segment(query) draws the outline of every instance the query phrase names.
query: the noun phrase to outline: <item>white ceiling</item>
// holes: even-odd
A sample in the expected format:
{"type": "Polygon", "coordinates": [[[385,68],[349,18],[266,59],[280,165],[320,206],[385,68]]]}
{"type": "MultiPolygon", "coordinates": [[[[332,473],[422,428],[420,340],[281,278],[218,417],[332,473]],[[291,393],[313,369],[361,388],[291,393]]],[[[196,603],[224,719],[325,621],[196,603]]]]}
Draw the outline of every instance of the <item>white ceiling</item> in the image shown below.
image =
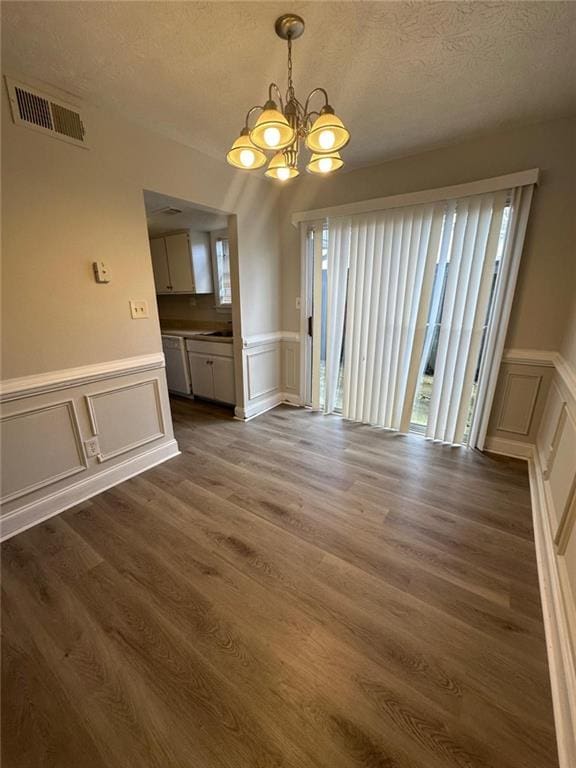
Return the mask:
{"type": "Polygon", "coordinates": [[[221,158],[242,126],[245,112],[252,104],[264,102],[268,82],[273,79],[285,88],[285,43],[275,36],[272,23],[279,14],[292,10],[303,15],[308,26],[303,37],[294,43],[296,89],[302,99],[313,86],[327,87],[331,102],[352,132],[352,142],[345,152],[348,161],[358,165],[411,153],[508,126],[576,113],[576,2],[509,2],[500,3],[466,2],[423,3],[417,2],[2,2],[4,71],[27,75],[76,94],[94,104],[113,109],[179,141],[221,158]]]}
{"type": "Polygon", "coordinates": [[[194,206],[190,202],[164,195],[156,192],[144,190],[144,199],[149,235],[156,235],[174,231],[181,231],[185,229],[207,232],[227,228],[228,218],[226,214],[212,211],[194,206]],[[168,214],[164,212],[166,208],[178,209],[182,213],[168,214]]]}

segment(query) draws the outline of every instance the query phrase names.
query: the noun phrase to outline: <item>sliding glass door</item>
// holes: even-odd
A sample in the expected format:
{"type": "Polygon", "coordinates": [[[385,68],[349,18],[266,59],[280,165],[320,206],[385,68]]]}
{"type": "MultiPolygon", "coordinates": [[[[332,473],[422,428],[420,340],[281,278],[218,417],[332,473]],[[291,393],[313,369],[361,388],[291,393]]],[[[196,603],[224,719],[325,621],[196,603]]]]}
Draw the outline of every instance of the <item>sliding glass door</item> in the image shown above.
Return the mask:
{"type": "MultiPolygon", "coordinates": [[[[502,323],[502,295],[510,290],[510,255],[513,242],[512,203],[518,190],[503,191],[465,198],[316,222],[306,229],[306,262],[308,274],[310,319],[309,327],[308,404],[327,413],[341,413],[345,418],[400,431],[415,431],[437,441],[453,444],[467,443],[477,415],[481,379],[495,378],[486,368],[493,364],[496,330],[502,323]],[[484,361],[486,348],[493,350],[488,364],[484,361]]],[[[480,390],[483,408],[487,384],[480,390]]]]}

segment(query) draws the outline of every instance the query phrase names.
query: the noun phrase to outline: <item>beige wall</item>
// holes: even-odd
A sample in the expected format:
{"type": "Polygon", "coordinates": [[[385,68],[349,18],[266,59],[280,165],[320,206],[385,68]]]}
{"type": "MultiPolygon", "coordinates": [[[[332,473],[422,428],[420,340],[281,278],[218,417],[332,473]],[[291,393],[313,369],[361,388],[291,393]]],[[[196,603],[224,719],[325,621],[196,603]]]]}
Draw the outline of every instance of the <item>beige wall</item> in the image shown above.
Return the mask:
{"type": "MultiPolygon", "coordinates": [[[[560,350],[564,358],[572,367],[576,372],[576,276],[572,279],[573,289],[571,312],[569,316],[560,350]]],[[[576,251],[574,255],[573,272],[576,273],[576,251]]],[[[576,218],[576,210],[575,212],[575,220],[576,218]]]]}
{"type": "MultiPolygon", "coordinates": [[[[510,131],[339,175],[332,178],[320,178],[304,175],[282,193],[283,326],[287,330],[297,330],[298,314],[294,302],[299,293],[299,242],[297,230],[290,225],[290,217],[293,212],[342,204],[354,201],[461,183],[536,167],[541,169],[541,182],[535,195],[510,323],[507,346],[515,348],[554,350],[559,349],[574,291],[576,184],[575,153],[576,119],[543,123],[510,131]]],[[[576,340],[572,340],[572,350],[576,357],[576,340]]],[[[361,142],[361,135],[352,139],[361,142]]]]}
{"type": "Polygon", "coordinates": [[[91,149],[78,148],[12,123],[6,95],[3,88],[2,131],[3,366],[2,379],[12,378],[161,351],[161,347],[142,191],[149,189],[238,215],[241,309],[241,330],[243,335],[277,331],[281,326],[279,286],[280,278],[277,195],[273,187],[262,179],[249,178],[229,168],[223,160],[215,160],[93,108],[84,108],[91,149]],[[113,279],[109,285],[95,284],[90,267],[95,259],[108,261],[113,279]],[[151,320],[130,320],[128,301],[132,298],[148,300],[151,320]]]}

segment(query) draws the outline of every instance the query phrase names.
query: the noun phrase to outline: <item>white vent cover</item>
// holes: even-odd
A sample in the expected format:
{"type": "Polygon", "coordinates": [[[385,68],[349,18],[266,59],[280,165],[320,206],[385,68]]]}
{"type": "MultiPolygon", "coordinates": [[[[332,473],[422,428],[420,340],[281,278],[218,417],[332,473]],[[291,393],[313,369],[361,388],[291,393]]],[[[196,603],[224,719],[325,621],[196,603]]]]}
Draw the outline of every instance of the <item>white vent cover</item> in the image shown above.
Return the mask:
{"type": "Polygon", "coordinates": [[[153,211],[148,215],[152,216],[156,216],[161,215],[172,216],[180,214],[183,212],[182,210],[174,207],[162,207],[164,208],[157,209],[153,211]]]}
{"type": "Polygon", "coordinates": [[[84,123],[80,112],[76,107],[56,99],[29,86],[5,77],[14,123],[25,126],[78,146],[87,147],[84,123]]]}

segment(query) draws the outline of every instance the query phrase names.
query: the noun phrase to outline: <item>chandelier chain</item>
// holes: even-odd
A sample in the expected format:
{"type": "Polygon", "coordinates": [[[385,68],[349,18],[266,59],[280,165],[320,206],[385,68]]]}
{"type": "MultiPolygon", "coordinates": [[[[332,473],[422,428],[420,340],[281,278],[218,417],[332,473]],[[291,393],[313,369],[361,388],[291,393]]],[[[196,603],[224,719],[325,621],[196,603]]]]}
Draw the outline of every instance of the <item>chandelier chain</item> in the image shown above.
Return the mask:
{"type": "Polygon", "coordinates": [[[293,84],[292,73],[292,41],[291,37],[288,37],[288,84],[287,101],[294,99],[295,93],[293,84]]]}

